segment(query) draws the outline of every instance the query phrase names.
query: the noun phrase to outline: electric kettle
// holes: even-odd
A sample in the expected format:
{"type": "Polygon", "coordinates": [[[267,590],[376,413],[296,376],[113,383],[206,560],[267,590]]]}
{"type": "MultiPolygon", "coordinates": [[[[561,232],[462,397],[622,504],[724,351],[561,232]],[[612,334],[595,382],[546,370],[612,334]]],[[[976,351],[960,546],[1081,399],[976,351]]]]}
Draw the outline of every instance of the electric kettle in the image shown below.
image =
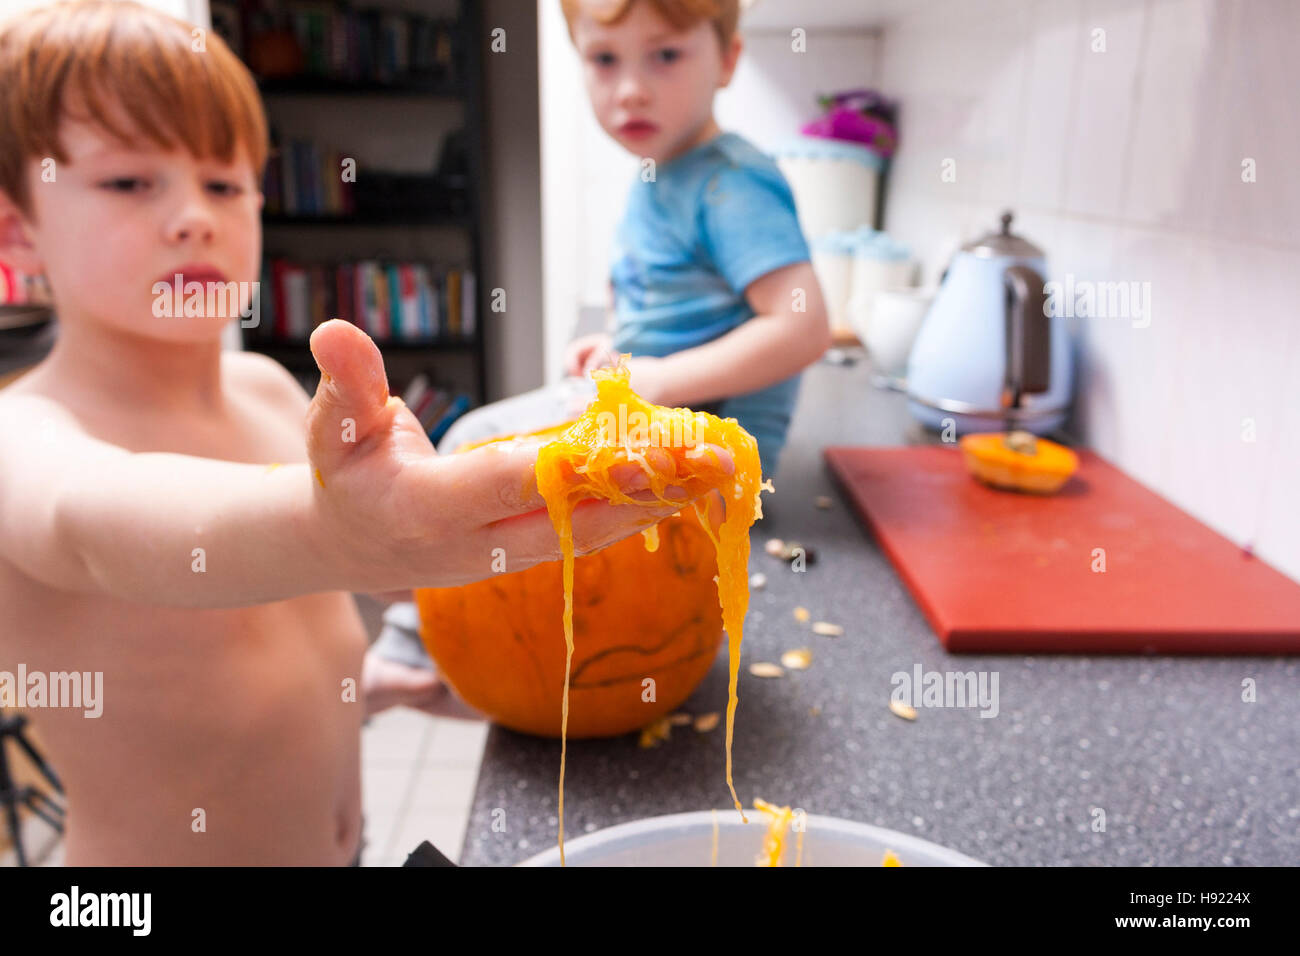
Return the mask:
{"type": "Polygon", "coordinates": [[[1063,425],[1072,397],[1072,347],[1063,315],[1046,315],[1044,281],[1046,265],[1043,251],[1009,230],[1013,216],[1009,211],[1001,215],[1002,228],[962,247],[950,264],[909,355],[906,382],[910,413],[926,426],[940,431],[952,421],[958,434],[1017,429],[1046,434],[1063,425]]]}

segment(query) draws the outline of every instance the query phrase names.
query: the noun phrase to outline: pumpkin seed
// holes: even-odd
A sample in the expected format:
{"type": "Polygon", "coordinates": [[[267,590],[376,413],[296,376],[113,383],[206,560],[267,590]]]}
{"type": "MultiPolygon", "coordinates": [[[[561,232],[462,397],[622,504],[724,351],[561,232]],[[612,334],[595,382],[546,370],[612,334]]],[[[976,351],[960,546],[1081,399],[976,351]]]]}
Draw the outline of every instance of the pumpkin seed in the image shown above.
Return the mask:
{"type": "Polygon", "coordinates": [[[914,721],[917,715],[915,709],[908,705],[897,700],[891,699],[889,703],[889,709],[897,716],[906,720],[914,721]]]}
{"type": "Polygon", "coordinates": [[[806,647],[786,651],[781,658],[782,666],[792,670],[806,670],[812,662],[812,650],[806,647]]]}
{"type": "Polygon", "coordinates": [[[665,718],[661,718],[641,729],[638,745],[640,749],[647,749],[655,747],[661,742],[669,738],[671,731],[670,722],[665,718]]]}
{"type": "Polygon", "coordinates": [[[720,720],[720,714],[716,712],[709,712],[696,717],[694,721],[694,729],[698,732],[703,733],[711,731],[716,728],[720,720]]]}
{"type": "Polygon", "coordinates": [[[766,575],[760,572],[755,572],[750,578],[749,584],[751,589],[760,590],[764,588],[767,582],[766,575]]]}
{"type": "Polygon", "coordinates": [[[812,631],[818,635],[835,637],[842,636],[844,632],[844,628],[839,625],[823,621],[817,621],[812,624],[812,631]]]}
{"type": "Polygon", "coordinates": [[[765,546],[766,553],[775,557],[781,557],[786,549],[785,542],[781,539],[774,538],[768,540],[765,546]]]}
{"type": "Polygon", "coordinates": [[[668,715],[668,720],[671,726],[683,726],[691,724],[693,719],[689,714],[682,712],[677,712],[672,714],[668,715]]]}
{"type": "Polygon", "coordinates": [[[810,619],[810,613],[807,608],[800,606],[796,606],[793,611],[794,618],[801,623],[807,623],[810,619]]]}
{"type": "Polygon", "coordinates": [[[833,500],[830,496],[820,495],[814,499],[815,506],[819,509],[825,510],[830,509],[833,505],[833,500]]]}
{"type": "Polygon", "coordinates": [[[754,676],[764,678],[778,678],[784,676],[784,669],[778,665],[770,662],[756,662],[749,665],[749,672],[754,676]]]}

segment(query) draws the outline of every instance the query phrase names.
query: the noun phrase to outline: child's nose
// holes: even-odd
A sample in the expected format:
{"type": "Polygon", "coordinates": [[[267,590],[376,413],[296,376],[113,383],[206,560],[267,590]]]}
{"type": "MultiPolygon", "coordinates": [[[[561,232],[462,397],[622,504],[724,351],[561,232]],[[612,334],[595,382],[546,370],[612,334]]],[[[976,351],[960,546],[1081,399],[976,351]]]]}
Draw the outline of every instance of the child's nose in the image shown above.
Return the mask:
{"type": "Polygon", "coordinates": [[[638,70],[628,69],[621,74],[616,89],[616,95],[619,106],[625,108],[643,105],[649,100],[649,90],[638,70]]]}
{"type": "Polygon", "coordinates": [[[212,240],[214,233],[214,219],[206,199],[202,193],[191,192],[186,194],[167,224],[167,238],[173,242],[182,242],[195,239],[206,241],[212,240]]]}

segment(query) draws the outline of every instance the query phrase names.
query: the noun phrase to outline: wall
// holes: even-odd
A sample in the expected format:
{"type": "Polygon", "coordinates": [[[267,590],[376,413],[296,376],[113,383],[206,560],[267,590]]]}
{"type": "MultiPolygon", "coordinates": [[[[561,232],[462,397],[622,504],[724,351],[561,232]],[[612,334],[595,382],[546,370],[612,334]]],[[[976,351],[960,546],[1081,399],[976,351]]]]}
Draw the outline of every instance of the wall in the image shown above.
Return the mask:
{"type": "Polygon", "coordinates": [[[485,314],[491,398],[496,399],[526,391],[542,384],[542,285],[539,108],[537,92],[538,72],[537,7],[521,0],[485,0],[482,25],[489,35],[496,27],[505,30],[505,52],[485,52],[485,129],[488,169],[484,184],[487,224],[484,239],[484,283],[486,287],[506,290],[506,312],[485,314]]]}
{"type": "Polygon", "coordinates": [[[1300,4],[1284,0],[984,0],[976,4],[944,0],[926,4],[883,30],[876,82],[903,101],[902,144],[893,172],[886,225],[919,249],[932,282],[954,246],[993,227],[1002,208],[1016,209],[1020,231],[1048,251],[1050,278],[1149,283],[1150,315],[1075,320],[1081,374],[1074,432],[1106,457],[1189,512],[1300,580],[1300,333],[1296,305],[1300,295],[1300,121],[1291,101],[1300,85],[1294,42],[1300,34],[1300,4]],[[942,181],[942,163],[955,159],[956,182],[942,181]],[[1256,182],[1243,182],[1244,160],[1254,160],[1256,182]]]}

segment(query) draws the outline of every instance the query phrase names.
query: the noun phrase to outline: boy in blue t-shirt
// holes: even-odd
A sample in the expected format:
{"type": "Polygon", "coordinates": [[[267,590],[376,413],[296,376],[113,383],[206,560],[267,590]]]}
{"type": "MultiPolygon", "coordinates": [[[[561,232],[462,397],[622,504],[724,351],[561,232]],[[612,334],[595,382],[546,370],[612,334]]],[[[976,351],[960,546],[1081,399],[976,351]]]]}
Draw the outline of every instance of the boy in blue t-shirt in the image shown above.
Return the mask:
{"type": "Polygon", "coordinates": [[[595,114],[605,132],[643,160],[643,174],[633,184],[616,240],[611,277],[617,323],[615,331],[582,337],[570,344],[566,358],[567,374],[580,375],[614,360],[611,351],[631,353],[632,387],[645,398],[660,405],[693,407],[736,419],[757,439],[765,476],[773,474],[794,406],[801,370],[821,356],[831,342],[826,313],[789,187],[773,161],[740,136],[722,132],[713,117],[713,94],[730,82],[741,48],[736,0],[561,0],[574,44],[583,59],[586,84],[595,114]]]}

